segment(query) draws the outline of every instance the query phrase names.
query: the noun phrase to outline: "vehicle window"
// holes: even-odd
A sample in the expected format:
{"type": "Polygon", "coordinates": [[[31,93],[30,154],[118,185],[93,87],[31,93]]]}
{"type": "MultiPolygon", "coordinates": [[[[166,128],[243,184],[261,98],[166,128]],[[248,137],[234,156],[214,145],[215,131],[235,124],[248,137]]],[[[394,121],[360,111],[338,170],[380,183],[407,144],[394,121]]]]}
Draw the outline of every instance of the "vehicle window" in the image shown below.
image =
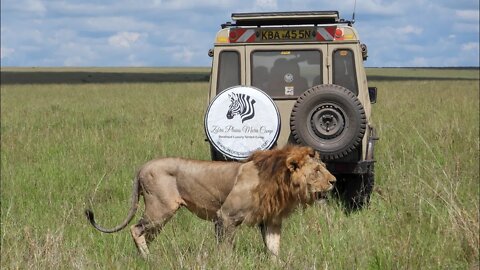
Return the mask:
{"type": "Polygon", "coordinates": [[[219,56],[219,64],[217,86],[217,93],[218,93],[229,87],[239,85],[241,84],[240,79],[240,62],[239,53],[235,51],[222,51],[219,56]]]}
{"type": "Polygon", "coordinates": [[[355,68],[354,55],[351,50],[343,49],[334,51],[333,59],[333,83],[344,87],[350,90],[356,95],[358,95],[358,89],[357,85],[355,68]]]}
{"type": "Polygon", "coordinates": [[[256,51],[252,53],[251,82],[252,86],[258,87],[273,97],[297,97],[305,91],[315,85],[323,84],[322,69],[322,55],[321,51],[315,50],[303,50],[301,51],[256,51]]]}

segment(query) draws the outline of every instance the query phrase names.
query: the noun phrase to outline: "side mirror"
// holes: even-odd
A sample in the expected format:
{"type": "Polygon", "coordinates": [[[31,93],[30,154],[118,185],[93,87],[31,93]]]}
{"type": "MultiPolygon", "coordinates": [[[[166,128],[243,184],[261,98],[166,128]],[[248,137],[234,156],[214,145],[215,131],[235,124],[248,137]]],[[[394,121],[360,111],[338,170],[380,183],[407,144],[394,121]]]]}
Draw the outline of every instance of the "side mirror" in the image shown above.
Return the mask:
{"type": "Polygon", "coordinates": [[[377,87],[368,87],[369,96],[371,104],[375,104],[377,100],[377,87]]]}
{"type": "Polygon", "coordinates": [[[361,44],[362,56],[363,60],[366,61],[368,57],[368,50],[367,45],[363,44],[361,44]]]}

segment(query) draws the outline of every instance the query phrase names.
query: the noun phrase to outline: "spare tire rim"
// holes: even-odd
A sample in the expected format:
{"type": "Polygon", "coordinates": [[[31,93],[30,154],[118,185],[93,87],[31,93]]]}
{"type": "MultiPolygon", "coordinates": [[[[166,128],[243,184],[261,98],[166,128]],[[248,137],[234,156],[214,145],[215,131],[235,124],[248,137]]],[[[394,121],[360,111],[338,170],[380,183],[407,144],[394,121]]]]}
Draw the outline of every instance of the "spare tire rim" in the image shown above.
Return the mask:
{"type": "Polygon", "coordinates": [[[319,106],[312,111],[309,116],[310,121],[309,130],[311,131],[320,138],[325,139],[330,139],[338,137],[343,131],[347,123],[345,112],[341,108],[334,104],[330,103],[324,103],[319,106]]]}

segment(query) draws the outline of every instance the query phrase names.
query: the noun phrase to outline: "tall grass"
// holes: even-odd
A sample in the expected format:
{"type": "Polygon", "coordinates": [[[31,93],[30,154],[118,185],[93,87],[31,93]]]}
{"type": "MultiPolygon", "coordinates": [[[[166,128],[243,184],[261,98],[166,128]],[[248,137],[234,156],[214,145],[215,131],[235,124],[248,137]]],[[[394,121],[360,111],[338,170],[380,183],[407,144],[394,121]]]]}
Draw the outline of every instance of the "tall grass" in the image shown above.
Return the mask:
{"type": "Polygon", "coordinates": [[[203,115],[207,100],[208,83],[110,84],[60,85],[8,85],[1,88],[1,269],[47,268],[74,269],[112,268],[127,269],[147,268],[158,269],[200,268],[229,269],[263,268],[318,269],[439,269],[465,269],[478,267],[479,249],[479,80],[463,81],[373,81],[379,89],[378,103],[374,105],[373,118],[381,138],[376,149],[376,187],[369,209],[347,215],[336,200],[298,211],[284,224],[281,251],[282,263],[273,265],[263,250],[262,241],[256,228],[242,227],[237,234],[236,247],[232,250],[218,248],[215,243],[212,224],[198,219],[183,209],[167,225],[151,246],[152,260],[145,262],[139,258],[128,230],[113,234],[102,234],[92,229],[83,215],[84,208],[92,206],[100,223],[106,226],[114,226],[126,216],[131,190],[131,179],[136,169],[147,160],[157,157],[176,156],[198,159],[209,159],[209,149],[203,131],[203,115]]]}

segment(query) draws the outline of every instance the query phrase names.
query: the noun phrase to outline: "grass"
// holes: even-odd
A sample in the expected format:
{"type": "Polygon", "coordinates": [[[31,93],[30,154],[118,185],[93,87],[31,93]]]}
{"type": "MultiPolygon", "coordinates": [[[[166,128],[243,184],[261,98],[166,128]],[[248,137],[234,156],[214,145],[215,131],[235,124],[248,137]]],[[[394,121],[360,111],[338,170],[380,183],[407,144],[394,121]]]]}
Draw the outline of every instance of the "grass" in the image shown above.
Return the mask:
{"type": "MultiPolygon", "coordinates": [[[[255,228],[242,227],[237,234],[237,245],[233,251],[218,248],[215,243],[212,224],[201,220],[183,210],[170,221],[151,247],[152,259],[146,263],[139,258],[128,230],[113,234],[102,234],[92,229],[83,214],[84,208],[93,206],[99,223],[108,227],[118,224],[125,216],[129,205],[132,175],[140,165],[154,157],[177,156],[198,159],[209,159],[209,151],[203,130],[203,116],[207,101],[208,82],[161,83],[1,85],[1,269],[49,268],[68,269],[192,269],[238,269],[269,268],[312,269],[477,269],[479,262],[479,83],[474,77],[468,80],[381,80],[369,82],[379,88],[378,102],[373,109],[373,118],[381,138],[376,149],[376,187],[369,209],[347,215],[336,200],[298,211],[284,224],[281,249],[282,265],[272,264],[264,252],[259,233],[255,228]]],[[[448,72],[455,78],[472,77],[456,70],[448,72]]],[[[410,70],[397,70],[397,77],[403,71],[410,78],[410,70]]]]}
{"type": "Polygon", "coordinates": [[[443,80],[480,80],[480,73],[478,68],[460,68],[456,69],[440,68],[367,68],[367,73],[368,77],[372,80],[443,80]]]}

